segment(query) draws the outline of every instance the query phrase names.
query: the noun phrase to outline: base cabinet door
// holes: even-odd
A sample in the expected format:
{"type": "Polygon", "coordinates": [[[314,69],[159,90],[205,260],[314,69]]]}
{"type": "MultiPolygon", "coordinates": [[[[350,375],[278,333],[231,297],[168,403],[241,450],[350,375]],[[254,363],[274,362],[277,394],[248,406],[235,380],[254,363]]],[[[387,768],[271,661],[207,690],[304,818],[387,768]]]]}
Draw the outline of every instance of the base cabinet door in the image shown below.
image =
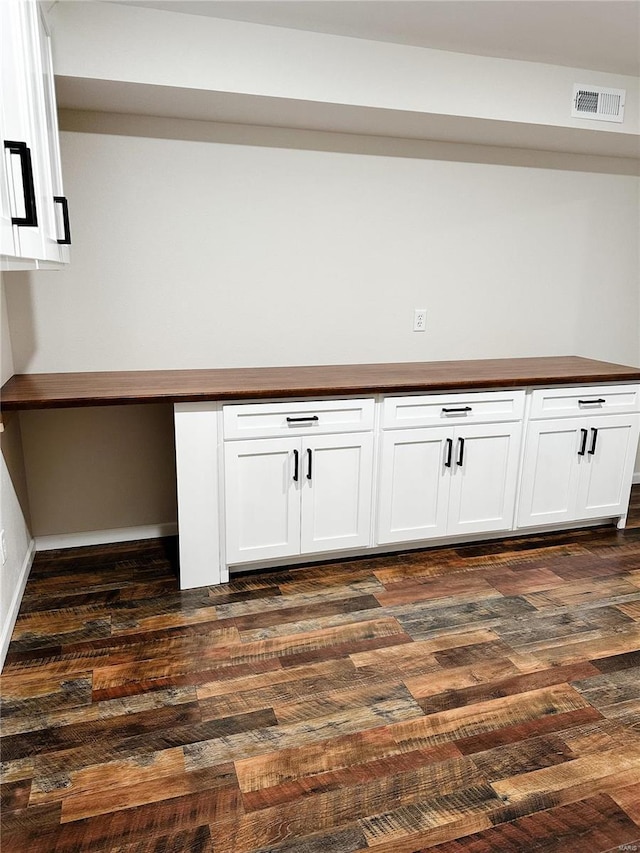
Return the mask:
{"type": "Polygon", "coordinates": [[[225,444],[225,482],[226,550],[228,563],[240,563],[295,555],[300,551],[299,439],[266,439],[232,442],[225,444]]]}
{"type": "Polygon", "coordinates": [[[552,419],[530,422],[527,432],[520,490],[518,517],[518,527],[545,525],[570,521],[576,519],[579,469],[578,465],[584,433],[579,430],[585,425],[581,419],[552,419]]]}
{"type": "Polygon", "coordinates": [[[586,451],[580,458],[579,464],[580,472],[576,509],[577,518],[584,519],[621,515],[626,514],[632,482],[633,468],[640,429],[640,415],[618,416],[611,415],[589,420],[586,451]]]}
{"type": "Polygon", "coordinates": [[[227,442],[225,446],[226,563],[236,564],[332,550],[364,547],[370,544],[373,464],[373,435],[352,433],[304,438],[274,438],[227,442]]]}
{"type": "Polygon", "coordinates": [[[634,463],[640,429],[640,415],[626,414],[584,418],[532,421],[527,432],[518,515],[518,527],[524,527],[619,516],[626,513],[632,481],[634,463]]]}
{"type": "Polygon", "coordinates": [[[373,464],[373,437],[371,433],[320,436],[305,440],[302,445],[301,512],[301,554],[366,546],[370,544],[371,534],[371,507],[373,464]]]}
{"type": "Polygon", "coordinates": [[[512,529],[518,467],[521,429],[519,422],[441,428],[411,429],[385,432],[382,441],[378,527],[378,543],[390,543],[512,529]]]}
{"type": "Polygon", "coordinates": [[[382,434],[377,536],[378,544],[412,541],[445,536],[447,528],[447,509],[450,483],[449,470],[453,448],[452,429],[446,427],[387,431],[382,434]]]}
{"type": "Polygon", "coordinates": [[[456,429],[448,513],[447,534],[458,535],[507,530],[513,527],[519,456],[521,428],[519,423],[509,423],[460,427],[456,429]]]}

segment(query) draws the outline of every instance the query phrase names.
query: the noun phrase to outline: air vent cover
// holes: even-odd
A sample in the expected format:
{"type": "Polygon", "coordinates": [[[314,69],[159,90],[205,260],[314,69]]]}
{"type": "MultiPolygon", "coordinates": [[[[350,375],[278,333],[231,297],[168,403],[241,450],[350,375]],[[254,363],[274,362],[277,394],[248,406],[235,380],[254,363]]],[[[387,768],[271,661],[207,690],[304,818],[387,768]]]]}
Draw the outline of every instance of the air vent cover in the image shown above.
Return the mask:
{"type": "Polygon", "coordinates": [[[622,122],[624,117],[624,109],[626,90],[600,87],[595,86],[575,84],[573,93],[572,110],[571,117],[603,121],[622,122]]]}

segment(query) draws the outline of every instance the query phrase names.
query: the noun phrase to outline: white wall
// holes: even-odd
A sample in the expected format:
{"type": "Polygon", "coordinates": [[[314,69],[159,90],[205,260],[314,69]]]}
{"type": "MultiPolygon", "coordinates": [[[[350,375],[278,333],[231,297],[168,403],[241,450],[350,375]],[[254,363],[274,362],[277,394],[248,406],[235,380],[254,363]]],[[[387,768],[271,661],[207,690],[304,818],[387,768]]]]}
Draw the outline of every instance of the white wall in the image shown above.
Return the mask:
{"type": "MultiPolygon", "coordinates": [[[[371,155],[371,140],[281,131],[277,145],[265,145],[259,129],[222,129],[186,122],[144,121],[145,135],[137,135],[136,120],[121,119],[117,133],[62,133],[63,171],[73,217],[73,264],[62,273],[12,274],[7,292],[16,370],[24,372],[338,363],[574,354],[639,365],[638,177],[612,173],[606,161],[584,161],[476,148],[386,141],[371,155]],[[427,334],[411,332],[413,307],[427,307],[427,334]]],[[[154,414],[133,411],[123,418],[117,442],[99,441],[100,462],[90,476],[86,466],[92,431],[104,436],[105,412],[36,413],[23,417],[34,535],[114,527],[175,521],[175,504],[171,488],[170,419],[160,406],[154,414]],[[152,417],[157,428],[143,475],[129,464],[152,417]],[[52,464],[68,471],[65,501],[55,507],[47,484],[52,464]],[[135,501],[114,502],[113,481],[126,493],[136,484],[135,501]]]]}
{"type": "MultiPolygon", "coordinates": [[[[541,125],[596,131],[600,135],[639,134],[640,126],[639,80],[635,77],[541,63],[482,56],[208,17],[187,15],[113,3],[59,2],[52,7],[50,19],[54,40],[55,72],[67,96],[80,98],[116,90],[121,104],[128,101],[128,89],[96,86],[96,81],[176,88],[187,102],[193,92],[246,96],[262,99],[307,105],[307,120],[319,104],[399,111],[416,115],[470,117],[509,123],[522,123],[533,136],[541,125]],[[619,87],[627,91],[624,124],[572,118],[570,106],[574,83],[619,87]],[[81,89],[66,82],[82,80],[81,89]]],[[[182,115],[179,103],[160,115],[182,115]]],[[[240,98],[231,100],[239,109],[240,98]]],[[[220,106],[230,101],[217,99],[220,106]]]]}
{"type": "MultiPolygon", "coordinates": [[[[126,538],[125,529],[134,526],[149,528],[147,535],[152,536],[175,531],[176,509],[176,481],[173,433],[173,406],[166,404],[24,412],[21,416],[26,475],[30,485],[30,508],[36,537],[50,537],[88,531],[114,530],[110,539],[126,538]]],[[[53,542],[54,547],[63,547],[74,540],[53,542]]],[[[52,543],[38,541],[38,547],[51,547],[52,543]]]]}
{"type": "Polygon", "coordinates": [[[63,133],[63,171],[73,216],[73,261],[67,271],[24,274],[7,291],[17,371],[23,372],[208,367],[217,366],[419,360],[574,353],[633,363],[638,357],[638,179],[628,176],[426,159],[96,134],[63,133]],[[421,336],[410,331],[414,306],[428,308],[428,332],[421,336]]]}
{"type": "MultiPolygon", "coordinates": [[[[29,510],[23,460],[23,452],[18,415],[4,415],[4,430],[1,436],[1,446],[2,452],[0,478],[0,529],[4,530],[7,547],[7,561],[0,568],[0,669],[4,660],[32,557],[32,541],[28,524],[29,510]]],[[[3,274],[2,301],[0,311],[2,323],[1,381],[4,382],[14,373],[5,297],[4,276],[3,274]]]]}

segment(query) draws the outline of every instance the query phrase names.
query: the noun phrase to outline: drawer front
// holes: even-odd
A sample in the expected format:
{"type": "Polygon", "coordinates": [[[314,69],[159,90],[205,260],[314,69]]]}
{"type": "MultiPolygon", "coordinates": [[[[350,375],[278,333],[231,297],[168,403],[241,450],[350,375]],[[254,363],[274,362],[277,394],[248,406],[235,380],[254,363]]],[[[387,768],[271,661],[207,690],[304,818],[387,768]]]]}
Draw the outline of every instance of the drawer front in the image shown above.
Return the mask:
{"type": "Polygon", "coordinates": [[[616,413],[622,414],[640,411],[640,384],[621,384],[623,385],[562,387],[546,389],[537,389],[532,392],[531,410],[530,415],[531,419],[544,419],[556,417],[575,417],[581,415],[616,413]]]}
{"type": "Polygon", "coordinates": [[[386,397],[383,402],[382,424],[384,429],[431,426],[456,425],[462,423],[483,423],[519,420],[523,417],[525,396],[524,390],[509,390],[452,394],[442,394],[393,397],[386,397]]]}
{"type": "Polygon", "coordinates": [[[365,399],[318,401],[306,401],[223,405],[223,430],[225,439],[269,437],[365,431],[373,430],[374,421],[374,399],[365,399]]]}

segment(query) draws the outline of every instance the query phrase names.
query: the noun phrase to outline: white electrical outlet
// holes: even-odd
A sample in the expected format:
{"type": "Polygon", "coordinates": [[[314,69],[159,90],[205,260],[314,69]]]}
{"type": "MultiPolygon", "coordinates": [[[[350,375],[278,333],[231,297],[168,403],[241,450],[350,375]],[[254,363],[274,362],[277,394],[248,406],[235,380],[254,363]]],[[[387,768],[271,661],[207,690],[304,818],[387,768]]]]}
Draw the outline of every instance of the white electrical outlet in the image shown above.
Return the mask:
{"type": "Polygon", "coordinates": [[[7,556],[7,548],[5,532],[4,530],[0,530],[0,547],[2,558],[2,565],[6,564],[7,556]]]}
{"type": "Polygon", "coordinates": [[[426,309],[422,308],[416,308],[414,311],[414,317],[413,332],[424,332],[426,329],[426,309]]]}

